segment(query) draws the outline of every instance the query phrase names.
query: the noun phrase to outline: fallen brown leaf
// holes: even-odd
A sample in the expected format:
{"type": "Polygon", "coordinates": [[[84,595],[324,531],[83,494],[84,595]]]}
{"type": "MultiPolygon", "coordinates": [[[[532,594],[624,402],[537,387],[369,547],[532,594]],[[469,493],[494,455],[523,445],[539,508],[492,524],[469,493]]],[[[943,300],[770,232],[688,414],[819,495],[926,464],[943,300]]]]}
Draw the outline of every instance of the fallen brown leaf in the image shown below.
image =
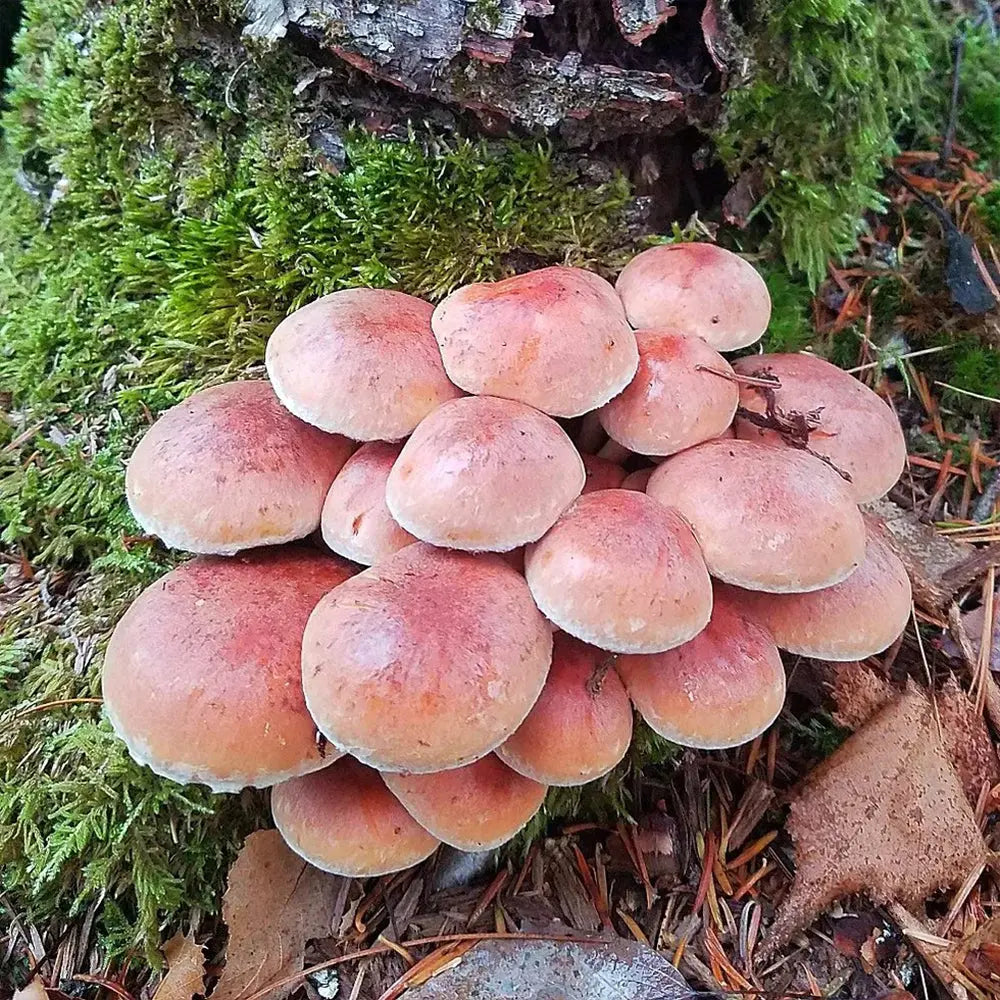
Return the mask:
{"type": "Polygon", "coordinates": [[[807,777],[793,799],[787,826],[795,846],[796,873],[791,889],[779,908],[762,952],[769,956],[836,900],[863,891],[879,903],[897,900],[915,907],[934,891],[961,883],[982,860],[987,850],[961,785],[942,744],[929,700],[912,683],[807,777]]]}
{"type": "Polygon", "coordinates": [[[197,944],[192,936],[186,936],[179,932],[162,947],[168,971],[154,993],[154,1000],[190,1000],[196,994],[204,994],[204,961],[203,946],[197,944]]]}
{"type": "MultiPolygon", "coordinates": [[[[228,886],[223,901],[223,917],[229,932],[225,966],[212,996],[213,1000],[236,1000],[262,989],[270,983],[301,970],[307,941],[332,934],[330,923],[340,879],[311,867],[288,848],[277,831],[262,831],[250,835],[229,873],[228,886]]],[[[266,1000],[284,1000],[298,984],[293,984],[268,991],[266,1000]]]]}

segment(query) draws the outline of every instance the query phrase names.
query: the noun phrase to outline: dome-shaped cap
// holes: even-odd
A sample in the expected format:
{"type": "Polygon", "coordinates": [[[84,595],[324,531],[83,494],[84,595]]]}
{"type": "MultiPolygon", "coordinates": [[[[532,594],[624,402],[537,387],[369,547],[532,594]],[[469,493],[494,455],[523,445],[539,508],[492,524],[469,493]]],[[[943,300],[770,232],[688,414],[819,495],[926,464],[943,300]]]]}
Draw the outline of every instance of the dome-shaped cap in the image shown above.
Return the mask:
{"type": "Polygon", "coordinates": [[[849,485],[823,461],[801,450],[779,448],[738,440],[714,440],[681,452],[660,465],[647,483],[647,494],[677,509],[692,526],[699,540],[710,573],[723,581],[750,589],[782,593],[816,590],[841,582],[860,564],[865,548],[865,527],[849,485]]]}
{"type": "Polygon", "coordinates": [[[706,625],[711,611],[712,591],[707,568],[693,531],[680,515],[643,493],[621,489],[600,491],[579,498],[540,541],[526,550],[525,576],[539,609],[559,628],[599,648],[619,652],[650,652],[666,649],[689,640],[706,625]]]}
{"type": "Polygon", "coordinates": [[[554,420],[526,405],[511,400],[483,396],[468,397],[445,404],[423,421],[404,447],[389,476],[386,491],[387,507],[398,524],[418,538],[438,546],[473,551],[507,551],[540,537],[580,493],[585,481],[584,464],[568,436],[554,420]]]}
{"type": "Polygon", "coordinates": [[[559,631],[554,637],[553,660],[549,675],[539,698],[523,723],[496,751],[497,755],[518,773],[548,785],[565,786],[581,785],[603,776],[622,760],[630,744],[633,725],[633,713],[627,693],[612,663],[614,657],[559,631]]]}
{"type": "Polygon", "coordinates": [[[247,381],[224,384],[198,392],[160,416],[140,441],[126,469],[126,495],[133,514],[144,530],[159,537],[169,547],[205,554],[230,554],[244,549],[299,539],[317,528],[326,491],[354,448],[348,439],[324,433],[297,419],[281,406],[267,382],[247,381]]]}
{"type": "Polygon", "coordinates": [[[109,642],[103,666],[104,708],[115,730],[136,760],[173,781],[206,784],[216,791],[235,791],[247,786],[261,787],[320,768],[338,756],[332,747],[321,753],[314,724],[305,707],[301,680],[301,642],[308,616],[322,596],[349,577],[354,570],[338,559],[300,546],[252,551],[230,559],[199,557],[179,566],[146,589],[122,617],[109,642]]]}
{"type": "Polygon", "coordinates": [[[389,790],[377,772],[346,756],[332,765],[312,774],[284,782],[271,791],[271,807],[275,825],[290,848],[317,868],[340,875],[359,878],[382,875],[406,869],[430,856],[440,843],[413,819],[389,790]]]}
{"type": "Polygon", "coordinates": [[[557,417],[580,416],[606,402],[626,386],[635,373],[638,360],[636,345],[621,304],[611,285],[594,273],[571,267],[549,267],[493,283],[472,284],[459,289],[438,305],[431,321],[448,374],[454,383],[470,393],[515,399],[557,417]]]}
{"type": "Polygon", "coordinates": [[[455,769],[426,774],[383,774],[385,783],[411,816],[423,827],[444,843],[463,851],[481,851],[496,848],[509,840],[536,814],[544,799],[547,789],[544,785],[514,772],[492,753],[472,763],[455,769]]]}
{"type": "Polygon", "coordinates": [[[859,660],[886,650],[905,629],[912,610],[911,586],[903,563],[873,529],[868,535],[865,556],[859,567],[840,584],[808,593],[788,594],[769,594],[731,588],[729,595],[732,601],[769,629],[779,647],[793,653],[826,660],[841,661],[859,660]]]}
{"type": "Polygon", "coordinates": [[[736,382],[724,376],[734,373],[728,362],[701,338],[665,329],[635,331],[641,359],[636,376],[623,392],[600,409],[599,414],[601,424],[612,439],[634,452],[650,456],[669,455],[723,434],[736,413],[739,391],[736,382]]]}
{"type": "Polygon", "coordinates": [[[320,730],[337,746],[378,769],[425,773],[457,767],[486,755],[517,728],[539,695],[551,662],[551,631],[533,602],[525,581],[500,556],[459,553],[416,543],[336,588],[319,603],[306,626],[302,652],[303,681],[307,705],[320,730]]]}
{"type": "Polygon", "coordinates": [[[780,713],[785,693],[785,676],[778,650],[769,633],[730,600],[724,588],[716,588],[712,617],[707,627],[690,642],[664,653],[620,656],[616,665],[634,705],[653,730],[665,738],[683,746],[705,749],[719,749],[744,744],[764,732],[780,713]]]}
{"type": "Polygon", "coordinates": [[[582,495],[606,489],[620,488],[626,476],[624,468],[620,465],[607,459],[591,454],[581,454],[586,477],[582,495]]]}
{"type": "MultiPolygon", "coordinates": [[[[808,435],[808,448],[848,474],[856,501],[861,504],[881,497],[895,484],[903,470],[906,458],[906,444],[899,421],[889,405],[863,383],[838,367],[812,355],[794,353],[750,356],[734,361],[734,369],[743,376],[774,375],[782,386],[773,390],[746,384],[740,388],[740,407],[753,413],[764,414],[768,403],[765,392],[773,394],[774,403],[783,415],[798,414],[809,417],[814,426],[808,435]]],[[[786,443],[777,431],[760,427],[741,415],[735,423],[738,438],[782,446],[786,443]]]]}
{"type": "Polygon", "coordinates": [[[417,297],[385,289],[357,288],[335,292],[306,305],[284,319],[272,333],[266,348],[266,367],[276,393],[289,410],[312,425],[359,440],[399,440],[409,434],[421,419],[443,402],[462,395],[447,377],[429,324],[433,307],[417,297]]]}
{"type": "Polygon", "coordinates": [[[751,345],[761,338],[770,320],[771,304],[766,284],[754,267],[735,254],[713,244],[701,243],[679,243],[654,247],[640,253],[625,266],[616,282],[616,289],[622,300],[630,323],[636,328],[664,327],[701,337],[717,351],[731,351],[751,345]]]}
{"type": "Polygon", "coordinates": [[[385,500],[386,483],[391,469],[401,450],[402,445],[383,442],[368,442],[360,447],[345,464],[331,486],[322,509],[321,526],[323,541],[335,552],[362,565],[373,565],[417,540],[397,524],[389,512],[385,500]]]}

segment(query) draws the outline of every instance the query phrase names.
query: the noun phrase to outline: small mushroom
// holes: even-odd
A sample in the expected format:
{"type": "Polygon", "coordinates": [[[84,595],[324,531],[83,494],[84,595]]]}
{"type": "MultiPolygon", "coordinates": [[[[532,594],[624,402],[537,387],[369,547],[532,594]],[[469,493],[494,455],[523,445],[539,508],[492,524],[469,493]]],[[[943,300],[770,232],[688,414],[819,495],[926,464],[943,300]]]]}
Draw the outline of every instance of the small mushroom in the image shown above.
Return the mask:
{"type": "Polygon", "coordinates": [[[765,282],[757,271],[741,257],[711,243],[679,243],[654,247],[640,253],[625,266],[616,282],[616,289],[622,300],[630,323],[636,328],[667,328],[701,337],[717,351],[733,351],[756,343],[767,328],[771,311],[770,297],[765,282]]]}
{"type": "Polygon", "coordinates": [[[631,740],[633,724],[632,708],[624,686],[613,665],[614,656],[587,645],[563,632],[557,632],[554,638],[552,666],[541,695],[523,723],[496,751],[497,755],[518,773],[548,785],[563,786],[581,785],[603,776],[623,759],[631,740]]]}
{"type": "MultiPolygon", "coordinates": [[[[740,391],[740,407],[765,419],[770,395],[778,412],[772,415],[772,422],[794,421],[797,430],[810,450],[828,459],[835,467],[848,474],[856,502],[865,503],[883,496],[897,481],[903,470],[906,458],[906,445],[900,422],[889,405],[860,381],[831,363],[809,354],[750,355],[734,362],[734,369],[742,375],[774,375],[780,382],[780,388],[771,389],[757,385],[743,385],[740,391]]],[[[782,446],[789,443],[789,433],[755,424],[752,417],[740,415],[735,425],[738,438],[782,446]]]]}
{"type": "Polygon", "coordinates": [[[439,841],[413,819],[389,790],[378,772],[346,757],[320,771],[284,782],[271,791],[271,807],[275,825],[290,848],[305,860],[321,870],[345,876],[360,878],[383,875],[405,869],[428,858],[439,845],[439,841]]]}
{"type": "Polygon", "coordinates": [[[710,619],[712,593],[710,579],[695,536],[683,518],[644,493],[620,489],[600,491],[583,496],[568,508],[546,535],[526,551],[525,576],[535,601],[545,616],[566,632],[597,647],[618,652],[652,652],[667,649],[692,639],[710,619]]]}
{"type": "Polygon", "coordinates": [[[874,530],[870,530],[867,539],[865,556],[859,567],[840,584],[808,593],[786,594],[768,594],[731,588],[729,595],[732,601],[769,629],[779,647],[793,653],[831,661],[859,660],[881,652],[890,646],[904,630],[911,614],[912,602],[911,586],[903,563],[874,530]]]}
{"type": "Polygon", "coordinates": [[[611,285],[597,275],[574,267],[548,267],[496,282],[466,285],[449,296],[435,309],[432,324],[448,374],[454,383],[470,393],[515,399],[557,417],[575,417],[597,408],[621,391],[635,374],[639,355],[622,306],[611,285]]]}
{"type": "Polygon", "coordinates": [[[413,819],[442,842],[461,851],[483,851],[498,847],[512,838],[539,811],[547,791],[546,786],[516,773],[492,753],[472,763],[458,768],[427,774],[383,774],[383,780],[413,819]]]}
{"type": "Polygon", "coordinates": [[[740,745],[763,733],[773,722],[782,708],[785,692],[785,675],[778,650],[768,631],[734,604],[724,588],[716,587],[711,622],[696,638],[665,653],[619,656],[616,665],[635,707],[654,731],[679,745],[703,749],[720,749],[740,745]]]}
{"type": "Polygon", "coordinates": [[[317,744],[315,726],[306,709],[301,682],[301,641],[308,617],[322,596],[352,575],[353,569],[340,560],[303,547],[255,550],[230,559],[198,557],[177,567],[145,590],[128,609],[113,632],[104,660],[102,681],[105,713],[134,759],[175,782],[205,784],[217,791],[235,791],[247,786],[263,787],[323,767],[338,756],[337,750],[317,744]]]}
{"type": "Polygon", "coordinates": [[[601,424],[612,439],[632,451],[649,456],[669,455],[723,434],[731,423],[736,410],[739,394],[730,365],[720,354],[699,337],[686,335],[667,329],[636,331],[640,360],[636,376],[627,388],[598,411],[601,424]]]}
{"type": "Polygon", "coordinates": [[[640,469],[628,474],[623,481],[620,488],[633,491],[644,492],[651,476],[655,470],[654,466],[640,469]]]}
{"type": "Polygon", "coordinates": [[[447,377],[429,324],[434,307],[420,299],[394,290],[355,288],[329,294],[293,312],[276,327],[266,344],[266,367],[276,393],[289,410],[312,425],[359,440],[399,440],[407,436],[422,418],[444,402],[462,395],[447,377]]]}
{"type": "Polygon", "coordinates": [[[352,452],[353,444],[344,437],[327,434],[299,420],[281,406],[270,386],[264,381],[243,381],[216,386],[196,393],[160,416],[140,441],[126,469],[126,495],[133,514],[144,531],[157,536],[169,547],[205,554],[230,554],[256,546],[273,545],[304,537],[318,527],[324,498],[335,477],[352,452]]]}
{"type": "Polygon", "coordinates": [[[669,457],[652,475],[647,486],[648,495],[672,506],[690,523],[699,541],[710,573],[723,581],[749,589],[780,593],[812,591],[837,584],[852,574],[864,556],[865,526],[848,483],[822,460],[802,451],[737,440],[714,440],[669,457]]]}
{"type": "Polygon", "coordinates": [[[319,728],[334,745],[380,770],[425,773],[461,766],[488,754],[521,724],[542,689],[551,662],[552,634],[534,603],[524,579],[499,556],[461,553],[415,543],[337,587],[319,602],[305,629],[302,650],[303,683],[307,705],[319,728]]]}
{"type": "Polygon", "coordinates": [[[323,540],[334,552],[363,565],[372,565],[414,542],[415,538],[396,523],[389,512],[385,500],[386,483],[391,469],[401,450],[402,445],[383,442],[368,442],[360,447],[345,464],[331,486],[323,506],[321,525],[323,540]]]}
{"type": "Polygon", "coordinates": [[[471,551],[507,551],[539,538],[581,491],[585,482],[585,468],[569,437],[555,421],[521,402],[481,395],[448,402],[424,420],[404,446],[387,479],[386,504],[394,519],[411,534],[434,545],[471,551]]]}
{"type": "Polygon", "coordinates": [[[624,480],[626,473],[622,466],[614,462],[596,455],[584,454],[581,456],[585,470],[586,478],[582,494],[586,494],[600,490],[607,489],[619,488],[624,480]]]}

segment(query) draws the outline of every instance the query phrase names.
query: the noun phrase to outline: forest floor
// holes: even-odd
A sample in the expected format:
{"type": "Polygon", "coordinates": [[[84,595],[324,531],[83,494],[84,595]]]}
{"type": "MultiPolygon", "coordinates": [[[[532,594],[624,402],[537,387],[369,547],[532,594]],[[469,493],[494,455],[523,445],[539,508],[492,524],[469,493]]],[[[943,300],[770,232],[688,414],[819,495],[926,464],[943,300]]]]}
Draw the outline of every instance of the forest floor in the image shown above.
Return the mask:
{"type": "MultiPolygon", "coordinates": [[[[0,889],[0,991],[39,980],[52,998],[149,997],[159,986],[161,945],[171,971],[159,1000],[186,1000],[218,976],[217,996],[245,1000],[288,973],[310,999],[396,997],[404,988],[445,984],[506,934],[540,946],[553,936],[640,941],[673,960],[695,990],[744,995],[875,997],[895,988],[959,999],[1000,994],[1000,884],[991,853],[998,848],[1000,601],[995,600],[1000,530],[1000,326],[995,298],[1000,240],[1000,58],[986,36],[971,35],[966,54],[967,91],[954,142],[925,129],[894,155],[846,255],[810,281],[786,265],[792,247],[754,224],[744,233],[722,224],[716,174],[661,217],[665,183],[621,174],[618,161],[633,155],[657,178],[672,162],[662,145],[622,145],[610,156],[518,136],[482,139],[451,109],[389,101],[385,90],[289,49],[245,51],[234,28],[234,5],[121,0],[116,5],[29,2],[4,127],[0,198],[0,491],[0,889]],[[123,460],[153,415],[200,386],[260,370],[263,342],[278,318],[308,299],[348,284],[393,285],[435,300],[457,285],[557,261],[593,267],[609,276],[651,239],[714,237],[753,254],[776,303],[765,351],[813,349],[860,377],[893,404],[905,429],[911,460],[879,516],[897,529],[916,586],[913,620],[899,646],[855,670],[790,661],[790,698],[776,726],[746,749],[708,754],[640,743],[612,778],[579,792],[556,794],[516,848],[500,857],[443,855],[405,874],[372,882],[302,877],[264,832],[267,805],[257,792],[225,797],[169,784],[131,762],[100,716],[101,650],[122,609],[175,558],[140,535],[123,502],[123,460]],[[781,946],[768,945],[767,929],[810,872],[807,857],[825,862],[821,915],[796,911],[781,946]],[[243,850],[262,852],[288,877],[248,895],[238,860],[220,913],[227,872],[243,850]],[[983,863],[942,869],[946,844],[968,843],[970,816],[983,863]],[[900,836],[881,804],[917,801],[922,817],[900,836]],[[840,770],[837,786],[868,794],[841,801],[803,779],[840,770]],[[906,893],[933,875],[949,892],[906,893]],[[850,750],[867,731],[882,752],[850,750]],[[300,968],[334,961],[338,975],[300,968]]],[[[949,59],[941,64],[940,130],[948,123],[949,59]]],[[[794,194],[778,189],[772,204],[804,205],[805,179],[794,194]]]]}

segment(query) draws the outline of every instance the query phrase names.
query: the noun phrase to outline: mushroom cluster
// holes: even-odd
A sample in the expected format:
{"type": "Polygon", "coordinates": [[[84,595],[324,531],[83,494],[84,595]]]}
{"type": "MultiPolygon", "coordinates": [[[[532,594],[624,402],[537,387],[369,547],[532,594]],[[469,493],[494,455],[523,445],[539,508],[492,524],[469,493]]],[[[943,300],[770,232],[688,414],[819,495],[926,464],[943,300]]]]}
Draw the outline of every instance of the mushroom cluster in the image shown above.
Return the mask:
{"type": "Polygon", "coordinates": [[[901,564],[858,508],[894,485],[906,458],[902,433],[890,407],[862,383],[816,356],[745,354],[731,364],[721,354],[751,347],[769,324],[770,303],[765,283],[745,259],[710,244],[678,244],[647,249],[627,264],[614,286],[587,270],[559,266],[459,289],[436,307],[400,292],[362,288],[336,292],[295,311],[275,329],[266,347],[267,381],[241,381],[202,390],[161,416],[142,438],[127,469],[127,499],[140,526],[175,548],[196,554],[143,592],[119,622],[106,652],[102,685],[107,716],[135,759],[170,779],[226,790],[270,786],[274,822],[294,851],[323,869],[356,877],[388,873],[425,859],[441,841],[464,851],[492,848],[511,838],[539,810],[548,786],[580,785],[608,774],[630,747],[634,708],[656,733],[685,746],[722,749],[753,739],[773,722],[783,703],[786,677],[778,651],[852,661],[884,650],[901,633],[910,610],[909,582],[901,564]]]}

